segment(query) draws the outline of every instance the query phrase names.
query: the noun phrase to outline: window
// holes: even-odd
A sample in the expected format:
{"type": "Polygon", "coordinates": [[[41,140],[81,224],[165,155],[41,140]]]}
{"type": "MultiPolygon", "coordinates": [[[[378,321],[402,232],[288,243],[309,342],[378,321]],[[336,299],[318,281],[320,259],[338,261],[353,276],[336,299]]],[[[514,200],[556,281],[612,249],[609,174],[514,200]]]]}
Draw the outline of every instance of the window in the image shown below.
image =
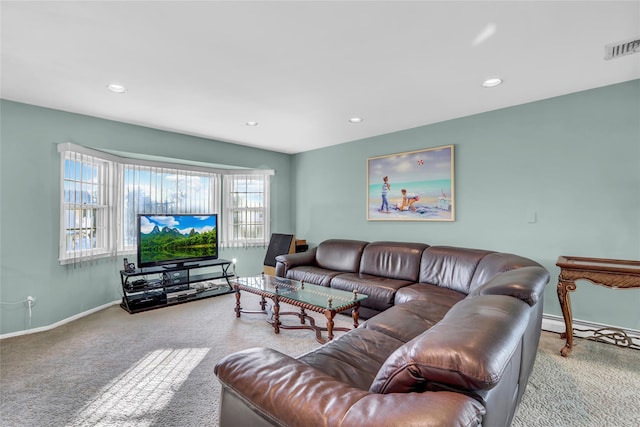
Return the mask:
{"type": "Polygon", "coordinates": [[[269,222],[269,175],[252,174],[250,175],[224,175],[224,181],[225,209],[223,233],[224,244],[231,247],[244,246],[267,246],[270,237],[269,222]]]}
{"type": "Polygon", "coordinates": [[[173,168],[147,166],[126,164],[121,166],[123,179],[122,200],[123,250],[135,250],[137,243],[137,214],[142,213],[219,213],[219,175],[211,172],[192,171],[173,168]]]}
{"type": "Polygon", "coordinates": [[[110,193],[110,173],[113,166],[111,162],[88,155],[74,152],[65,152],[62,158],[62,184],[60,256],[60,260],[73,260],[79,257],[84,258],[111,253],[112,247],[109,232],[109,226],[114,214],[109,202],[110,193]]]}
{"type": "Polygon", "coordinates": [[[252,246],[267,246],[269,238],[269,177],[274,171],[259,171],[240,169],[221,169],[126,158],[70,144],[65,143],[58,146],[62,161],[60,254],[59,259],[62,264],[77,262],[104,256],[113,256],[119,252],[130,253],[135,251],[137,246],[137,214],[142,213],[219,213],[223,206],[221,247],[252,246]],[[221,193],[221,179],[224,183],[223,197],[221,193]]]}

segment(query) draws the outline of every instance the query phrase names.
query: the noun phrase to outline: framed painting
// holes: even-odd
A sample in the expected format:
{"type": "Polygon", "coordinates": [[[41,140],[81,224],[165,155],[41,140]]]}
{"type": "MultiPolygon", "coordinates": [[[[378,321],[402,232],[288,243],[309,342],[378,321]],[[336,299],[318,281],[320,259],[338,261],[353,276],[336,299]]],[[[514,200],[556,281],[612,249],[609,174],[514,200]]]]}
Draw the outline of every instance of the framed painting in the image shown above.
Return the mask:
{"type": "Polygon", "coordinates": [[[367,166],[367,220],[376,221],[455,221],[454,174],[454,145],[444,146],[369,158],[367,166]]]}

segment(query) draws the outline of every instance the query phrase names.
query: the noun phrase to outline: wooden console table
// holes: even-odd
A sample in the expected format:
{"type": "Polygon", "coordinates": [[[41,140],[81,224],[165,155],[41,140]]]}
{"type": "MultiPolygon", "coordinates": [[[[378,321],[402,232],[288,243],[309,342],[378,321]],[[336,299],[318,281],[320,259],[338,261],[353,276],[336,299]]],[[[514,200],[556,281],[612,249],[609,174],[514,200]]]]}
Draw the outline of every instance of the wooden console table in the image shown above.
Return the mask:
{"type": "MultiPolygon", "coordinates": [[[[576,280],[586,280],[595,284],[614,289],[640,288],[640,261],[634,261],[607,259],[560,256],[555,264],[561,269],[558,281],[557,292],[565,323],[565,330],[566,344],[561,351],[561,355],[567,357],[573,348],[573,334],[572,313],[569,293],[576,290],[576,280]]],[[[586,330],[594,332],[593,339],[614,344],[619,346],[640,349],[640,345],[634,343],[634,337],[629,337],[625,331],[617,328],[604,328],[597,330],[586,330]]]]}

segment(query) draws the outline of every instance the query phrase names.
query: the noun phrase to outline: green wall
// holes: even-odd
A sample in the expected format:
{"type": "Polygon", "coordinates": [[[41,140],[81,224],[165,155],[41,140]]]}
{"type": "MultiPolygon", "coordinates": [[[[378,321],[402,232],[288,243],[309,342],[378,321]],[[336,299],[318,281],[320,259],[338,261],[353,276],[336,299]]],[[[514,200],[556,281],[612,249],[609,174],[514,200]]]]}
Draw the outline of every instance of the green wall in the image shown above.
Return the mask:
{"type": "MultiPolygon", "coordinates": [[[[83,264],[62,266],[58,264],[60,160],[56,143],[67,142],[94,148],[253,168],[273,169],[277,172],[272,178],[272,232],[288,233],[293,231],[291,196],[292,156],[284,154],[189,136],[2,100],[0,106],[1,121],[0,174],[0,301],[7,303],[25,300],[28,295],[36,298],[30,320],[26,304],[1,304],[0,335],[28,329],[47,326],[119,299],[119,272],[123,259],[104,259],[83,264]]],[[[257,274],[262,271],[265,249],[221,250],[221,258],[238,258],[237,272],[242,275],[257,274]]]]}
{"type": "MultiPolygon", "coordinates": [[[[555,265],[558,256],[567,255],[640,260],[640,80],[624,83],[348,143],[295,155],[294,165],[296,235],[314,245],[328,238],[340,237],[371,241],[382,240],[417,241],[435,245],[449,245],[497,250],[527,256],[543,264],[552,273],[545,297],[545,313],[561,315],[556,290],[559,269],[555,265]],[[383,222],[366,220],[366,164],[369,157],[440,146],[455,144],[456,222],[383,222]],[[538,222],[528,223],[528,215],[536,211],[538,222]]],[[[640,290],[611,290],[584,282],[572,296],[574,318],[640,330],[640,290]]]]}
{"type": "MultiPolygon", "coordinates": [[[[0,309],[0,334],[47,326],[118,299],[121,258],[100,260],[78,266],[60,266],[57,260],[59,220],[59,157],[55,145],[64,141],[95,148],[214,163],[277,170],[272,182],[272,232],[293,233],[314,245],[328,238],[411,241],[480,248],[517,253],[539,261],[552,273],[545,297],[545,313],[561,315],[555,288],[559,269],[554,265],[559,254],[640,260],[640,80],[615,85],[362,140],[292,156],[1,100],[0,184],[0,300],[4,302],[22,301],[29,295],[37,297],[30,322],[26,304],[3,304],[0,309]],[[456,222],[368,222],[366,218],[366,158],[450,144],[455,144],[456,222]],[[530,212],[537,212],[537,223],[528,223],[530,212]]],[[[572,296],[574,318],[640,330],[640,290],[614,291],[583,282],[572,296]]],[[[264,250],[223,250],[222,257],[239,259],[238,274],[245,275],[261,272],[264,250]]]]}

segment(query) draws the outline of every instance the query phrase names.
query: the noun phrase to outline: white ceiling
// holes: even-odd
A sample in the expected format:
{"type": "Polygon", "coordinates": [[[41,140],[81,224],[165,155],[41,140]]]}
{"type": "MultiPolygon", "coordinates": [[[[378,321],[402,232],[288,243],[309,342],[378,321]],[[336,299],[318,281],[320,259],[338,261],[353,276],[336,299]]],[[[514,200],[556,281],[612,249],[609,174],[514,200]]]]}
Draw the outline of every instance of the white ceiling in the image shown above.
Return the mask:
{"type": "Polygon", "coordinates": [[[640,1],[492,1],[354,1],[348,2],[270,1],[169,1],[107,2],[73,1],[20,2],[1,1],[1,94],[4,99],[287,153],[301,152],[551,97],[640,78],[640,55],[636,54],[604,61],[604,45],[640,36],[640,1]],[[505,83],[491,90],[480,87],[483,79],[495,76],[503,77],[505,83]],[[113,81],[127,86],[127,93],[120,95],[108,92],[105,86],[113,81]],[[355,115],[365,119],[354,125],[347,120],[355,115]],[[260,122],[255,128],[246,126],[247,120],[260,122]]]}

